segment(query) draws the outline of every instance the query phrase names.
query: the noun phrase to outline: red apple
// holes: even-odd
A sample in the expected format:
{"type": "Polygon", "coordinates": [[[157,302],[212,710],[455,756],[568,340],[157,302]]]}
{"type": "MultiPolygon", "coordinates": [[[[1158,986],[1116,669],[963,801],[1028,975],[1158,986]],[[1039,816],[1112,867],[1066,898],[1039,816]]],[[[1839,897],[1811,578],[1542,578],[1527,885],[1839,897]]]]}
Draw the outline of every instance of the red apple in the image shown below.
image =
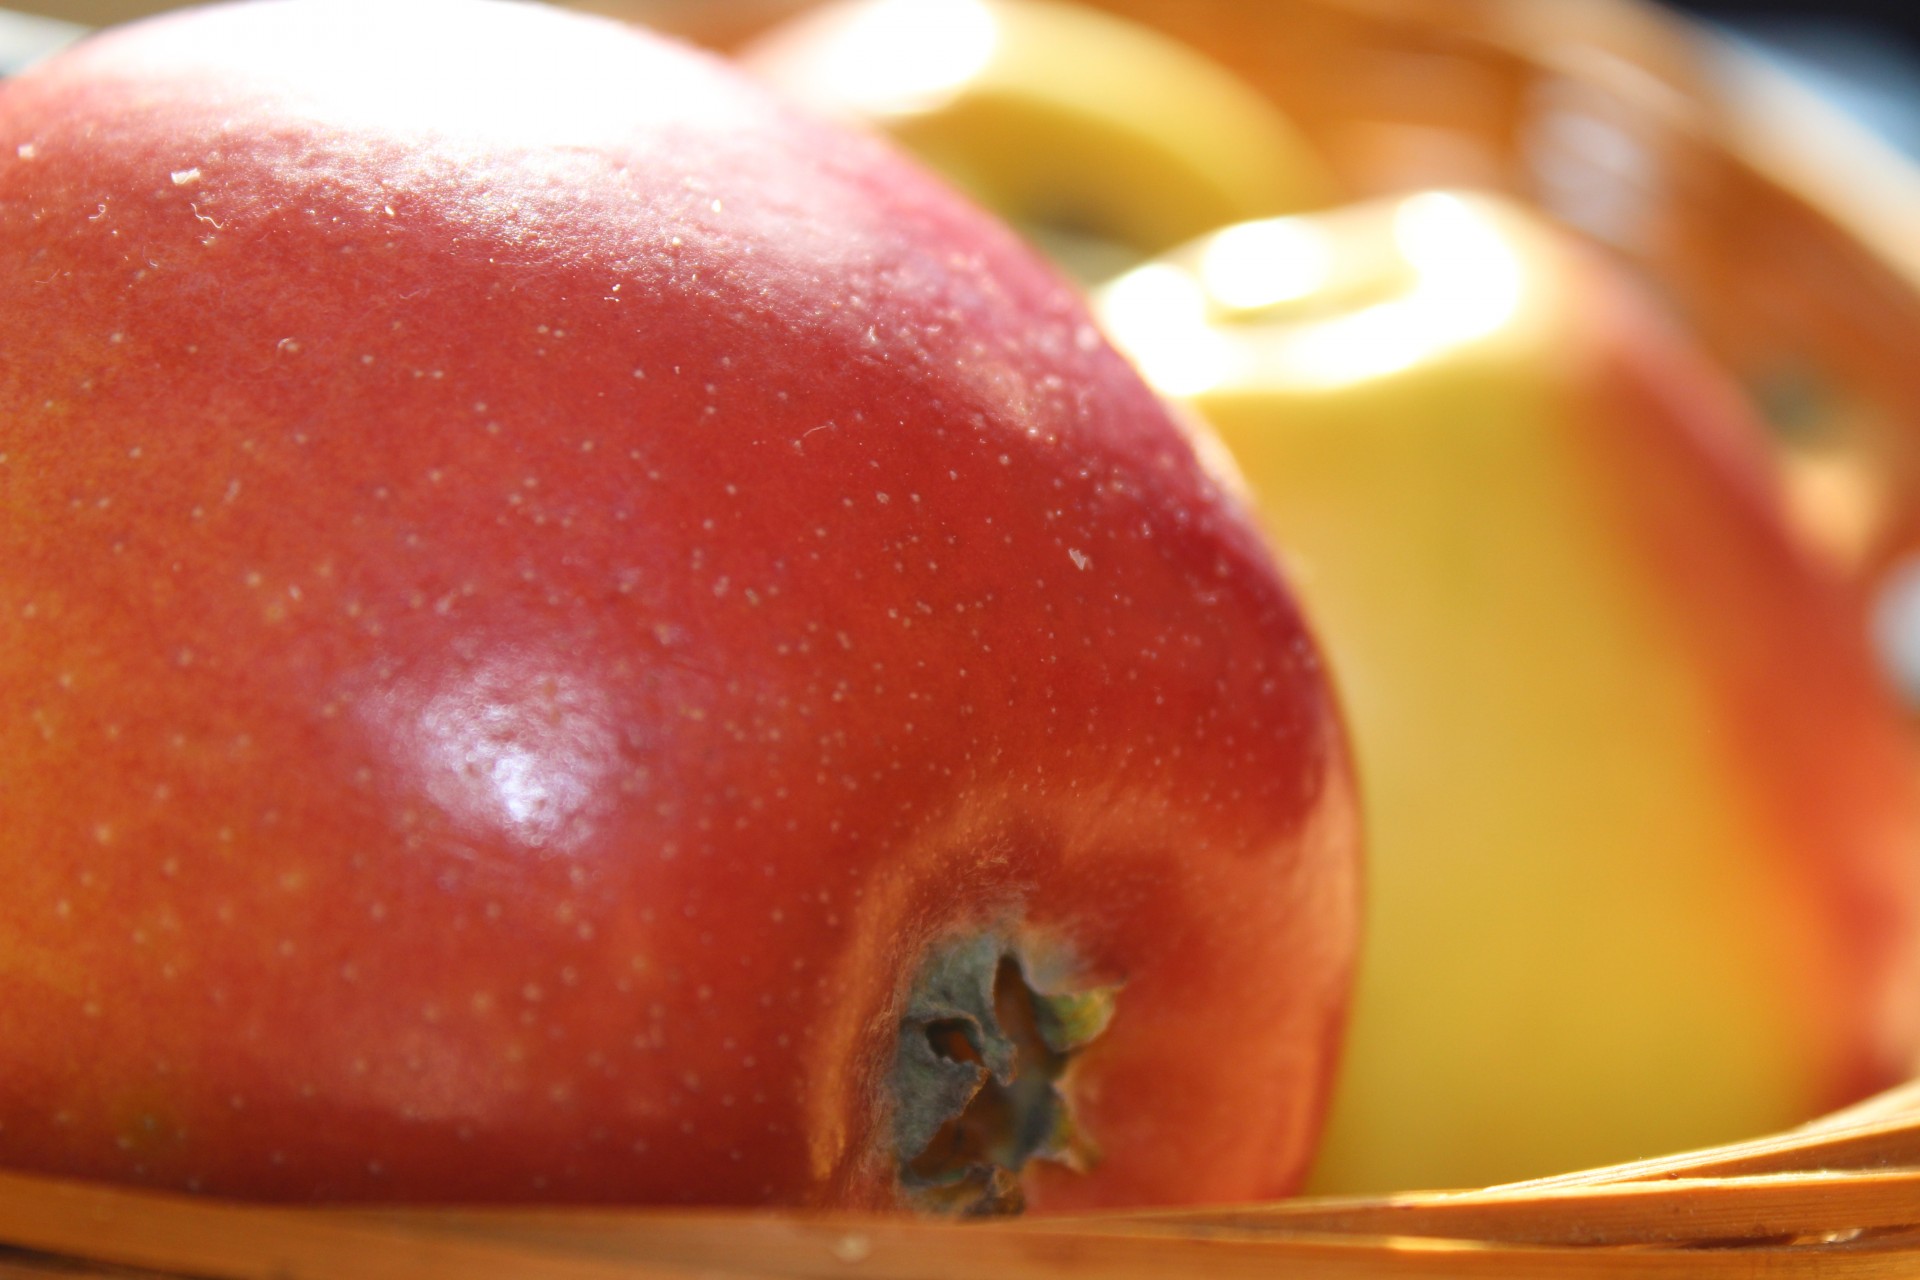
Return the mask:
{"type": "Polygon", "coordinates": [[[254,1197],[1060,1206],[1261,1197],[1295,1185],[1318,1130],[1355,946],[1353,783],[1321,664],[1259,535],[1164,408],[1099,336],[1070,289],[1003,230],[876,142],[803,118],[707,59],[603,21],[497,4],[354,5],[298,1],[202,11],[97,38],[0,89],[0,879],[0,1164],[254,1197]]]}

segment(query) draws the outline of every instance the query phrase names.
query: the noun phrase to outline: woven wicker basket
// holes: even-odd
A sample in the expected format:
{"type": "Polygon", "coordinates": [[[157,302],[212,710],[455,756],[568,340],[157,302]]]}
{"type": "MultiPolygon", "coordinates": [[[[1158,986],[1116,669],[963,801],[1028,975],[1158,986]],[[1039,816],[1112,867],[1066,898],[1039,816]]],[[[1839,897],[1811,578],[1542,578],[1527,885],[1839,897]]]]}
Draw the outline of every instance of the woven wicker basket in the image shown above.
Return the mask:
{"type": "MultiPolygon", "coordinates": [[[[1799,92],[1657,12],[1618,0],[1103,0],[1199,47],[1274,92],[1359,196],[1441,183],[1492,186],[1537,204],[1615,252],[1654,282],[1714,350],[1774,409],[1807,527],[1867,582],[1920,544],[1920,211],[1920,176],[1799,92]],[[1559,143],[1574,118],[1627,139],[1639,161],[1626,175],[1559,143]],[[1618,198],[1585,200],[1600,183],[1618,198]]],[[[1920,1085],[1911,1085],[1796,1131],[1696,1153],[1482,1190],[977,1224],[725,1212],[300,1209],[240,1205],[0,1174],[0,1277],[137,1276],[313,1280],[353,1277],[862,1277],[870,1280],[1186,1276],[1920,1276],[1920,1085]]],[[[584,6],[650,22],[724,49],[798,7],[795,0],[599,0],[584,6]]]]}

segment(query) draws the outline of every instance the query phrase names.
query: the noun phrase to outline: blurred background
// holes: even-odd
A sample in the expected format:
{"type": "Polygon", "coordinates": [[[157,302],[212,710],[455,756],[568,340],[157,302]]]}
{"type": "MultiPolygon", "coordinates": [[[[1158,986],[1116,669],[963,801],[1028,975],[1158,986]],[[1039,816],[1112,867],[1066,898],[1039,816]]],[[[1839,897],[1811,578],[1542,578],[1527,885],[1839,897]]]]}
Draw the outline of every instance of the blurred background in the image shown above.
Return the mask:
{"type": "MultiPolygon", "coordinates": [[[[1814,4],[1803,0],[1668,0],[1668,8],[1719,30],[1747,50],[1802,81],[1906,154],[1920,157],[1920,6],[1876,0],[1839,0],[1814,4]]],[[[0,11],[0,71],[11,70],[72,38],[84,29],[175,6],[172,0],[15,0],[0,11]]],[[[703,21],[715,23],[718,11],[768,8],[764,0],[705,0],[701,4],[655,0],[578,0],[575,6],[647,19],[664,10],[703,10],[703,21]]],[[[1543,11],[1558,5],[1579,5],[1582,0],[1531,0],[1543,11]]]]}
{"type": "Polygon", "coordinates": [[[1750,50],[1794,74],[1909,155],[1920,155],[1920,6],[1860,2],[1820,4],[1734,0],[1693,0],[1675,7],[1687,15],[1729,33],[1750,50]]]}
{"type": "MultiPolygon", "coordinates": [[[[1674,0],[1668,7],[1720,30],[1803,81],[1907,154],[1920,156],[1920,6],[1849,0],[1822,3],[1788,0],[1674,0]]],[[[10,70],[71,38],[83,29],[175,6],[170,0],[16,0],[0,12],[0,70],[10,70]]],[[[576,6],[648,17],[650,10],[675,7],[641,0],[589,0],[576,6]]],[[[706,0],[700,9],[753,8],[756,0],[706,0]]],[[[1533,0],[1543,9],[1565,0],[1533,0]]]]}

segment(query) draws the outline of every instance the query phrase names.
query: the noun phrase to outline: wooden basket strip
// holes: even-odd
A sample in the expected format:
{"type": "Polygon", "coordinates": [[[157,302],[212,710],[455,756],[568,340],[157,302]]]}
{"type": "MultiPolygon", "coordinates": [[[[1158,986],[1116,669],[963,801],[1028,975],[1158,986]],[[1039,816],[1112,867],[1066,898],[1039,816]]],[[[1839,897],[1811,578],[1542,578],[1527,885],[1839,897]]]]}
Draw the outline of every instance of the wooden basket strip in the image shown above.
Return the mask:
{"type": "Polygon", "coordinates": [[[571,1249],[590,1248],[611,1257],[640,1257],[692,1267],[718,1257],[767,1275],[809,1280],[975,1280],[990,1276],[997,1280],[1182,1280],[1202,1274],[1213,1280],[1261,1277],[1539,1277],[1638,1276],[1757,1277],[1914,1275],[1920,1252],[1876,1250],[1860,1244],[1843,1258],[1827,1258],[1828,1248],[1814,1243],[1741,1249],[1575,1247],[1308,1231],[1283,1233],[1215,1227],[1160,1231],[1138,1223],[1053,1220],[961,1225],[894,1219],[846,1219],[744,1215],[578,1214],[559,1211],[546,1214],[455,1213],[442,1218],[443,1227],[489,1238],[571,1249]]]}
{"type": "Polygon", "coordinates": [[[1511,1184],[1490,1191],[1545,1190],[1555,1187],[1682,1177],[1720,1177],[1829,1170],[1920,1168],[1920,1084],[1918,1080],[1784,1133],[1714,1147],[1511,1184]]]}
{"type": "Polygon", "coordinates": [[[1884,1091],[1850,1106],[1829,1113],[1787,1132],[1791,1134],[1813,1134],[1903,1117],[1920,1123],[1920,1077],[1884,1091]]]}
{"type": "Polygon", "coordinates": [[[16,1177],[0,1177],[0,1241],[39,1250],[50,1258],[17,1261],[17,1271],[103,1278],[129,1267],[157,1276],[218,1280],[418,1280],[431,1276],[479,1280],[684,1280],[692,1276],[810,1280],[1172,1280],[1204,1274],[1211,1280],[1376,1277],[1648,1277],[1836,1278],[1912,1276],[1919,1255],[1909,1248],[1797,1246],[1714,1250],[1585,1248],[1215,1229],[1165,1233],[1123,1223],[1111,1228],[1065,1222],[962,1224],[784,1215],[316,1210],[252,1207],[16,1177]],[[72,1260],[72,1268],[53,1267],[51,1257],[72,1260]]]}
{"type": "Polygon", "coordinates": [[[166,1272],[109,1264],[93,1263],[44,1254],[0,1251],[0,1280],[203,1280],[199,1277],[185,1276],[178,1272],[166,1272]]]}
{"type": "Polygon", "coordinates": [[[0,1253],[0,1280],[182,1280],[177,1276],[146,1270],[95,1267],[41,1255],[0,1253]]]}
{"type": "MultiPolygon", "coordinates": [[[[540,1249],[344,1214],[293,1208],[253,1206],[187,1196],[165,1195],[0,1172],[0,1246],[90,1264],[96,1269],[119,1267],[212,1280],[413,1280],[432,1275],[470,1280],[691,1280],[693,1272],[632,1258],[617,1265],[590,1254],[540,1249]]],[[[698,1273],[719,1280],[733,1274],[723,1254],[716,1254],[698,1273]]]]}
{"type": "Polygon", "coordinates": [[[1861,1232],[1920,1229],[1920,1171],[1792,1174],[1741,1178],[1681,1179],[1558,1187],[1538,1191],[1457,1193],[1346,1200],[1310,1200],[1126,1218],[1145,1229],[1175,1232],[1217,1228],[1278,1233],[1322,1233],[1412,1236],[1495,1242],[1584,1246],[1719,1244],[1815,1239],[1861,1232]]]}
{"type": "Polygon", "coordinates": [[[1301,1280],[1359,1277],[1534,1277],[1665,1276],[1762,1278],[1810,1276],[1912,1276],[1920,1254],[1856,1247],[1841,1258],[1826,1258],[1826,1247],[1807,1244],[1746,1249],[1586,1248],[1384,1236],[1244,1231],[1222,1228],[1159,1231],[1134,1223],[1034,1219],[1023,1222],[957,1224],[898,1219],[726,1214],[589,1213],[545,1212],[401,1214],[421,1228],[434,1216],[440,1229],[530,1247],[589,1251],[608,1258],[639,1258],[696,1269],[719,1260],[757,1275],[805,1280],[1089,1280],[1266,1279],[1280,1273],[1301,1280]]]}
{"type": "Polygon", "coordinates": [[[1220,1280],[1286,1271],[1298,1276],[1577,1276],[1628,1273],[1640,1276],[1920,1275],[1920,1086],[1913,1086],[1779,1137],[1506,1187],[1361,1200],[1312,1200],[1230,1209],[962,1225],[914,1220],[711,1212],[292,1208],[245,1205],[0,1173],[0,1251],[0,1261],[17,1276],[143,1274],[210,1280],[318,1280],[456,1276],[464,1280],[682,1280],[686,1277],[859,1277],[863,1280],[1066,1280],[1146,1280],[1211,1272],[1220,1280]]]}
{"type": "Polygon", "coordinates": [[[1843,1239],[1835,1241],[1826,1247],[1830,1250],[1842,1250],[1850,1248],[1868,1248],[1880,1251],[1905,1251],[1909,1256],[1909,1263],[1915,1275],[1920,1275],[1920,1226],[1899,1230],[1864,1232],[1852,1240],[1843,1239]]]}

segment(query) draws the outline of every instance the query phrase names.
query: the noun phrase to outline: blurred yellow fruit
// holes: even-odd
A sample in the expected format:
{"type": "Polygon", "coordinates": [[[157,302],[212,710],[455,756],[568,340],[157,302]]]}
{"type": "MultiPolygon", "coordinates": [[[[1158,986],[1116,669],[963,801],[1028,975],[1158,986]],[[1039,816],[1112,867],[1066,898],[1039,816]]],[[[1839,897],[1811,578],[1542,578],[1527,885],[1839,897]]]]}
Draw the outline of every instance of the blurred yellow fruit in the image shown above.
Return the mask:
{"type": "Polygon", "coordinates": [[[1317,207],[1336,197],[1329,171],[1286,119],[1257,93],[1207,59],[1145,26],[1080,6],[1048,0],[856,0],[824,7],[773,31],[742,53],[747,67],[806,102],[883,127],[965,190],[1022,227],[1085,278],[1095,278],[1228,223],[1317,207]]]}

